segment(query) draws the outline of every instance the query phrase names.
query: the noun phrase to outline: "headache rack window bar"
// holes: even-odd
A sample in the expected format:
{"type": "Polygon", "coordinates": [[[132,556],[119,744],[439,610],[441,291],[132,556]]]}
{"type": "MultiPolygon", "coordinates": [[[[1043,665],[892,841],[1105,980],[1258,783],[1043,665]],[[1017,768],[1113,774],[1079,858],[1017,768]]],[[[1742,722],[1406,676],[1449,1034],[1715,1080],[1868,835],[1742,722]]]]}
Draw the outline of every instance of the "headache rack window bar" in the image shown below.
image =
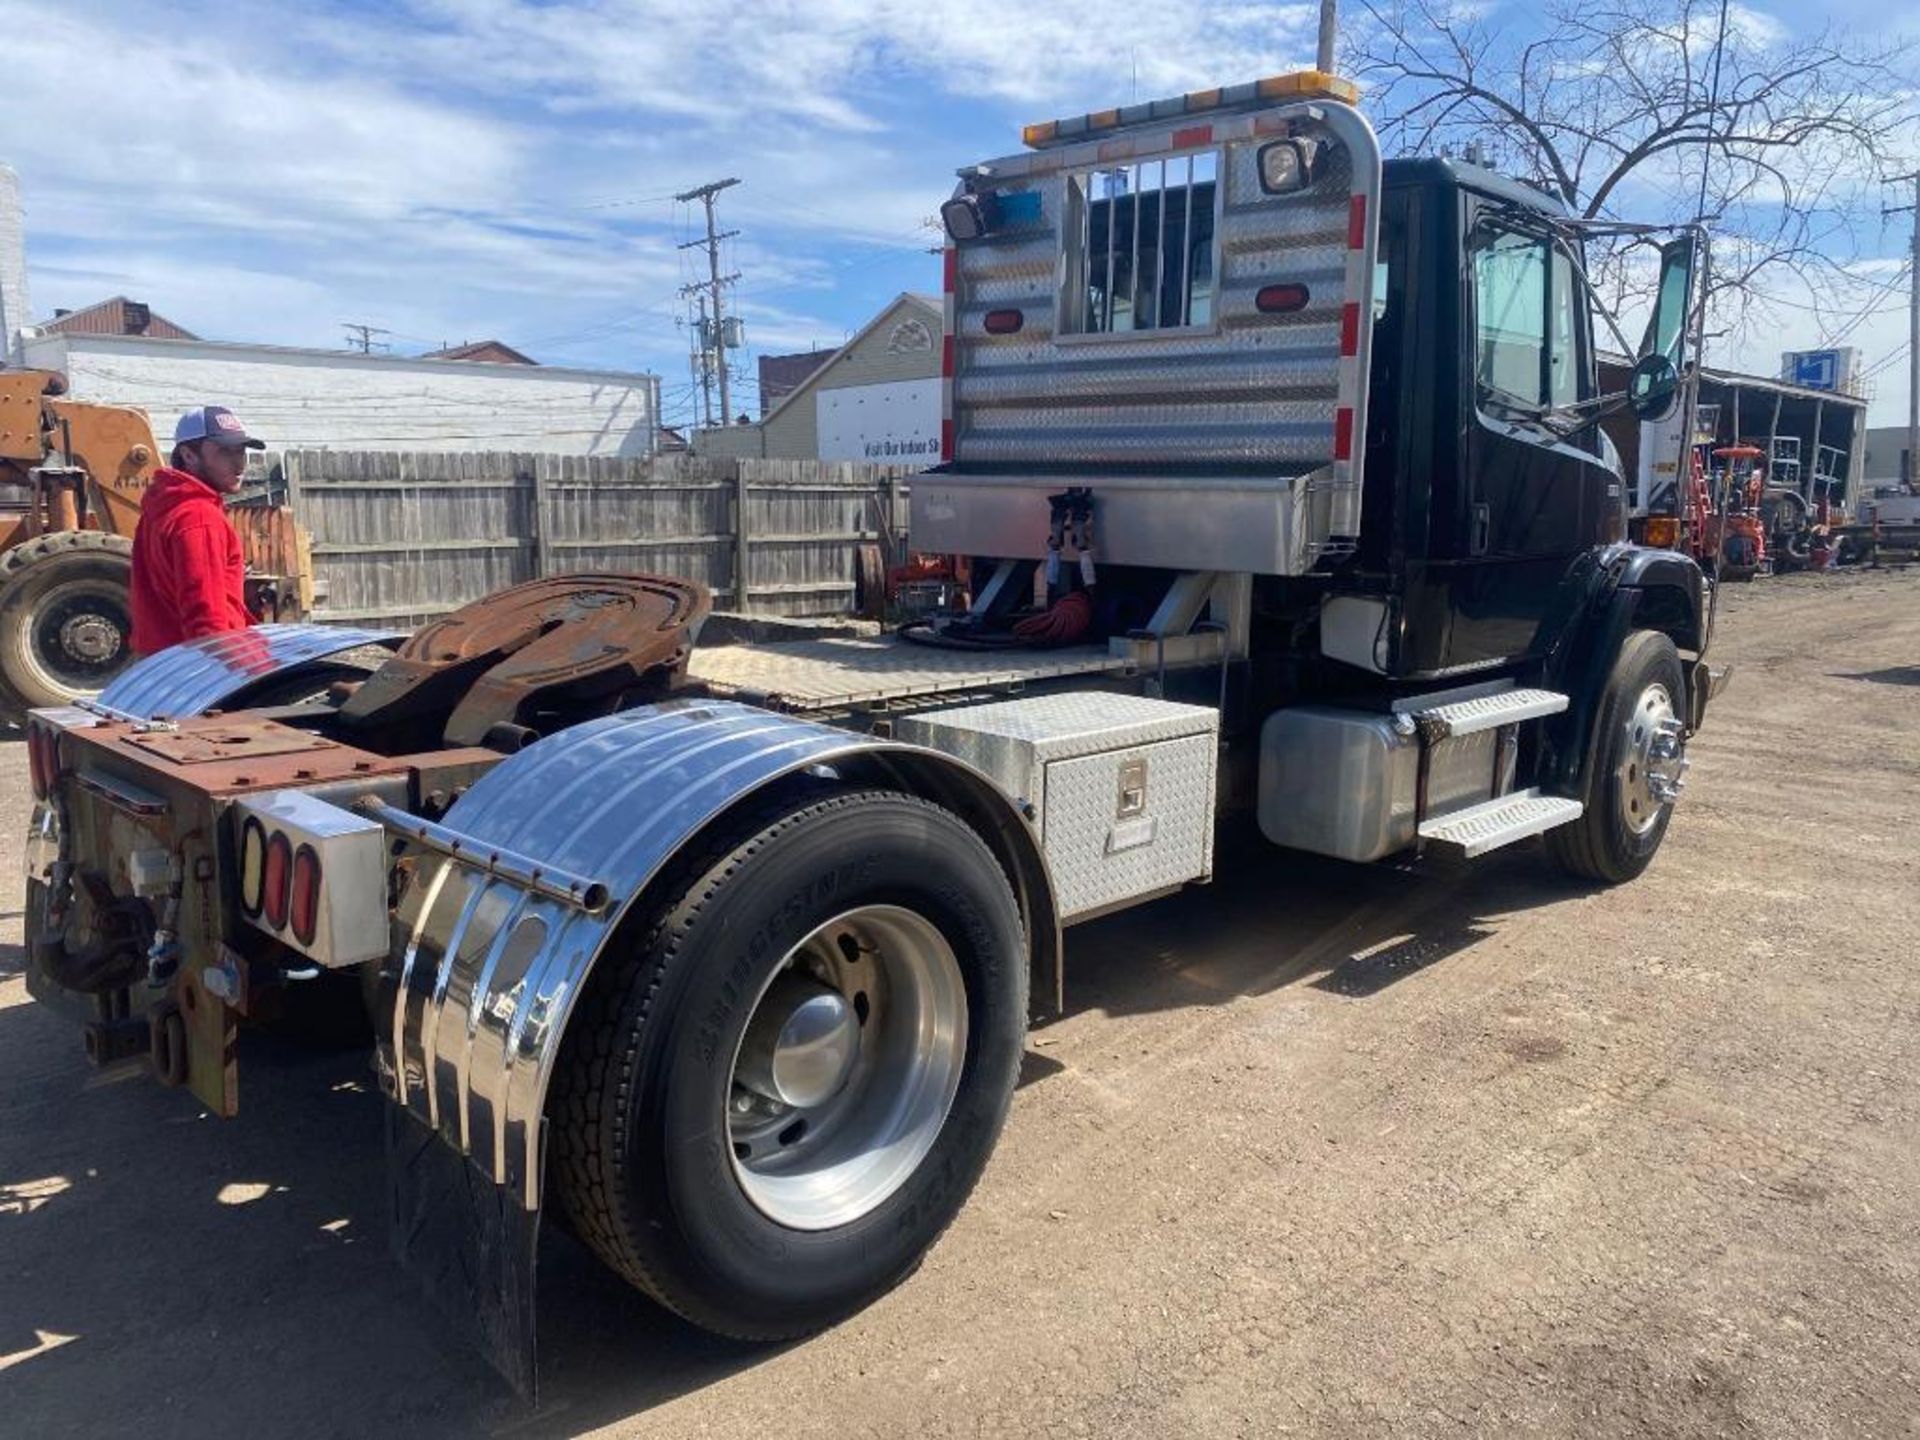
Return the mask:
{"type": "Polygon", "coordinates": [[[1173,157],[1107,165],[1069,178],[1075,213],[1063,227],[1064,240],[1075,252],[1068,257],[1069,285],[1062,334],[1115,334],[1203,327],[1213,324],[1218,267],[1217,220],[1220,167],[1217,153],[1206,150],[1173,157]]]}

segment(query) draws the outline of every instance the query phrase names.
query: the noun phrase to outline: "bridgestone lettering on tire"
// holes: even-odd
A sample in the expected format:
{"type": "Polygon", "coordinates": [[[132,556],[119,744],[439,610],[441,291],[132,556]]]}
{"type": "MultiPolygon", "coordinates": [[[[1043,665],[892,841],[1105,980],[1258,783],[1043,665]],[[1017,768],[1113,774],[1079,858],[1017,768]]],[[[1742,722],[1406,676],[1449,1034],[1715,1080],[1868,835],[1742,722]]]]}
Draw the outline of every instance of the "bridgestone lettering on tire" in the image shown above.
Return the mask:
{"type": "Polygon", "coordinates": [[[17,709],[64,704],[96,694],[132,659],[130,606],[131,542],[123,537],[92,531],[65,531],[39,537],[0,554],[0,680],[5,686],[4,704],[17,709]]]}
{"type": "Polygon", "coordinates": [[[1578,876],[1608,883],[1621,883],[1643,873],[1660,846],[1671,817],[1672,804],[1648,804],[1626,776],[1634,769],[1629,749],[1636,731],[1636,710],[1644,701],[1657,710],[1663,693],[1667,710],[1676,715],[1685,715],[1685,681],[1680,660],[1672,640],[1662,633],[1641,630],[1629,633],[1615,661],[1595,714],[1589,752],[1583,814],[1579,820],[1546,832],[1547,851],[1561,867],[1578,876]]]}
{"type": "Polygon", "coordinates": [[[1004,1122],[1021,1061],[1027,984],[1024,930],[1016,901],[992,853],[958,817],[929,802],[889,791],[848,790],[747,814],[678,868],[653,912],[615,940],[623,951],[603,956],[571,1022],[550,1102],[549,1182],[562,1219],[616,1271],[696,1325],[739,1338],[774,1341],[812,1332],[857,1311],[907,1276],[962,1206],[983,1169],[1004,1122]]]}

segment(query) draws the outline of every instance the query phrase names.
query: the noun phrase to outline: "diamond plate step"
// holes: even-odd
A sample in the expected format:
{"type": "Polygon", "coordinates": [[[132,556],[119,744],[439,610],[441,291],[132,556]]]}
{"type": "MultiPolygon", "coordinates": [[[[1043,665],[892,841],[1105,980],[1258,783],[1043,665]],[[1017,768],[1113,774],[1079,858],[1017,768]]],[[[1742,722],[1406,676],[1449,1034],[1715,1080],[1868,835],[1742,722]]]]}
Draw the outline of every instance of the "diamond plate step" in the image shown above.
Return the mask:
{"type": "Polygon", "coordinates": [[[1569,699],[1565,694],[1542,689],[1521,688],[1454,702],[1412,712],[1415,720],[1435,738],[1457,737],[1562,712],[1568,707],[1569,699]]]}
{"type": "Polygon", "coordinates": [[[1584,808],[1580,801],[1543,795],[1535,788],[1505,795],[1472,807],[1421,823],[1418,833],[1423,841],[1457,850],[1465,858],[1469,859],[1580,818],[1584,808]]]}

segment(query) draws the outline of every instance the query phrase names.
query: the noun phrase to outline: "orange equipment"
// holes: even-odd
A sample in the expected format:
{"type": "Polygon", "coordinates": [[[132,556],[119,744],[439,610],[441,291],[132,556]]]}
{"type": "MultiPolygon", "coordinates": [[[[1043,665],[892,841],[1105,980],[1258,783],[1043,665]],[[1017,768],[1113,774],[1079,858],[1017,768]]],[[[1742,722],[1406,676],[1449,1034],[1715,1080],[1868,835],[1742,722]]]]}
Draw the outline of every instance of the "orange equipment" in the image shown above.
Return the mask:
{"type": "MultiPolygon", "coordinates": [[[[0,369],[0,718],[17,720],[31,707],[71,703],[98,693],[131,658],[128,592],[131,546],[146,488],[160,457],[148,417],[138,409],[67,399],[65,377],[54,371],[0,369]]],[[[234,512],[250,571],[249,603],[263,619],[289,618],[311,586],[286,584],[275,577],[306,575],[307,569],[290,516],[280,507],[234,512]]]]}

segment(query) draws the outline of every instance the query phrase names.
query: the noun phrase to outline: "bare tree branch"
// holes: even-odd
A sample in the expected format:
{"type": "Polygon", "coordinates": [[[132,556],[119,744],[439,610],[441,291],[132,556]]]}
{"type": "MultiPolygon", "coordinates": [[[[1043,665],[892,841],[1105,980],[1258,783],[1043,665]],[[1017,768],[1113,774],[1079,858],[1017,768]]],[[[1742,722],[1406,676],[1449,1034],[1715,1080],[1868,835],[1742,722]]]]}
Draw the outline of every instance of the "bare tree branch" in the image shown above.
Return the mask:
{"type": "MultiPolygon", "coordinates": [[[[1360,0],[1358,32],[1348,36],[1348,59],[1389,150],[1453,153],[1475,145],[1584,216],[1678,221],[1704,218],[1719,234],[1711,300],[1722,323],[1767,309],[1770,288],[1805,287],[1817,313],[1840,314],[1863,292],[1857,268],[1885,175],[1913,167],[1920,134],[1915,48],[1911,42],[1872,42],[1828,28],[1796,38],[1762,15],[1736,7],[1713,86],[1719,0],[1548,0],[1527,26],[1496,22],[1473,0],[1360,0]]],[[[1644,256],[1623,246],[1589,258],[1596,280],[1627,299],[1647,282],[1644,256]]]]}

